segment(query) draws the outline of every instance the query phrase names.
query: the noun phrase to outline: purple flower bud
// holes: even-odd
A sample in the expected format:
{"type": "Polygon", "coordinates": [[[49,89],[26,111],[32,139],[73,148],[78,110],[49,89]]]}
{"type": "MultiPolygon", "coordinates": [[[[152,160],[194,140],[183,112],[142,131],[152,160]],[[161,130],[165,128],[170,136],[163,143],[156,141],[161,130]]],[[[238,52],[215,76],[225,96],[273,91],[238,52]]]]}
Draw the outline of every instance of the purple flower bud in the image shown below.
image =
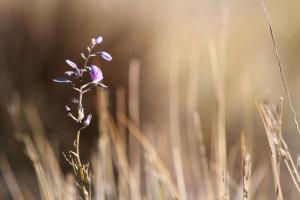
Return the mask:
{"type": "Polygon", "coordinates": [[[99,37],[96,37],[96,44],[100,44],[102,42],[103,38],[101,36],[97,36],[99,37]]]}
{"type": "Polygon", "coordinates": [[[93,65],[91,65],[90,70],[90,75],[91,77],[93,82],[96,83],[100,82],[103,78],[103,76],[102,72],[97,66],[93,65]]]}
{"type": "Polygon", "coordinates": [[[111,61],[112,59],[112,57],[109,53],[102,51],[103,52],[99,52],[100,56],[105,60],[107,61],[111,61]]]}
{"type": "Polygon", "coordinates": [[[67,79],[64,77],[61,77],[53,79],[53,82],[60,83],[72,83],[72,81],[67,79]]]}
{"type": "Polygon", "coordinates": [[[77,69],[77,65],[73,62],[69,60],[65,60],[67,64],[71,67],[75,69],[77,69]]]}

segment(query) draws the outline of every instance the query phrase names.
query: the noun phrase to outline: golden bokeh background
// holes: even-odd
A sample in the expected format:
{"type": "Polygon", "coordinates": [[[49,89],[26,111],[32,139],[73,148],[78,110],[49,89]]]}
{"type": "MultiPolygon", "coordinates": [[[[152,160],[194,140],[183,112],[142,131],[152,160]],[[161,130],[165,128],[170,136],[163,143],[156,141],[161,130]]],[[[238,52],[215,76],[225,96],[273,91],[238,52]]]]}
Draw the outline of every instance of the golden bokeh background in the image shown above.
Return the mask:
{"type": "MultiPolygon", "coordinates": [[[[215,88],[214,69],[212,65],[216,65],[220,76],[220,89],[223,93],[225,102],[226,135],[229,160],[240,155],[230,154],[239,148],[240,134],[244,131],[253,156],[254,170],[262,166],[270,167],[269,148],[263,126],[254,102],[262,102],[266,99],[278,102],[281,96],[286,98],[282,84],[266,17],[260,2],[253,0],[185,0],[148,1],[126,0],[87,0],[83,1],[65,0],[0,0],[0,151],[5,153],[22,183],[27,183],[37,192],[30,162],[23,153],[22,146],[15,138],[13,125],[7,110],[17,95],[23,103],[30,102],[34,103],[38,109],[46,131],[51,143],[58,153],[72,146],[74,126],[64,114],[64,107],[72,96],[72,92],[65,88],[52,83],[52,79],[68,69],[63,59],[70,59],[80,64],[80,53],[86,46],[92,37],[100,35],[104,38],[100,48],[109,52],[114,57],[112,62],[93,60],[103,71],[105,84],[109,86],[110,111],[114,112],[116,108],[116,90],[123,87],[128,95],[130,65],[139,65],[139,104],[140,126],[143,131],[149,130],[158,138],[157,150],[172,172],[174,167],[167,150],[170,140],[165,136],[179,129],[181,137],[183,158],[188,150],[188,128],[191,114],[196,110],[200,113],[205,142],[208,152],[212,152],[213,135],[217,130],[215,122],[218,108],[215,88]],[[179,121],[172,121],[175,114],[179,121]]],[[[272,22],[285,77],[296,112],[300,114],[299,76],[300,50],[300,22],[299,1],[266,1],[272,22]]],[[[290,110],[285,99],[284,104],[283,135],[295,160],[299,152],[300,139],[297,134],[290,110]]],[[[83,135],[82,154],[88,157],[95,147],[95,138],[97,138],[97,126],[95,122],[83,135]]],[[[261,198],[272,199],[273,191],[272,174],[271,170],[266,170],[261,190],[261,198]]],[[[287,199],[296,199],[294,187],[290,181],[287,172],[283,171],[283,188],[287,199]]],[[[187,166],[185,172],[186,181],[191,191],[188,199],[194,199],[194,192],[197,188],[187,166]]],[[[0,199],[11,199],[0,175],[0,199]]],[[[92,93],[85,101],[88,110],[94,113],[95,101],[92,93]]],[[[234,180],[239,178],[240,164],[238,160],[230,172],[234,180]]],[[[21,120],[25,132],[29,130],[26,120],[21,120]]],[[[66,164],[62,159],[61,164],[64,171],[68,171],[66,164]]]]}

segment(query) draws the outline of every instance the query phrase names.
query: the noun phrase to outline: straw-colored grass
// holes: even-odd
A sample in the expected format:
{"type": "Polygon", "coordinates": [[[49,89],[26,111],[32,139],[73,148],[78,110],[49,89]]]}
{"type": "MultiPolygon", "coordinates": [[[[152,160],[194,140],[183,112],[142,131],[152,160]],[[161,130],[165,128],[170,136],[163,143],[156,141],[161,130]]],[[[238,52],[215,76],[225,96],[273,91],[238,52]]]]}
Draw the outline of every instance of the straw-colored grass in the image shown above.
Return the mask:
{"type": "MultiPolygon", "coordinates": [[[[97,116],[94,121],[98,126],[98,139],[90,160],[92,174],[89,195],[86,199],[107,200],[161,200],[172,199],[176,200],[203,199],[211,200],[218,199],[222,200],[237,199],[249,200],[254,199],[269,199],[273,197],[279,200],[288,199],[284,179],[288,179],[291,186],[295,188],[295,199],[299,199],[300,193],[300,176],[295,160],[290,152],[282,130],[282,98],[280,104],[266,103],[255,103],[264,127],[270,156],[263,159],[261,163],[256,163],[254,146],[256,138],[245,131],[253,130],[254,122],[251,118],[245,119],[245,123],[238,141],[233,144],[228,142],[228,133],[226,125],[226,103],[225,72],[227,13],[226,8],[222,14],[224,22],[219,38],[212,38],[208,43],[207,51],[209,56],[216,109],[212,115],[212,131],[211,142],[206,140],[207,133],[203,129],[202,117],[199,110],[199,82],[200,78],[198,66],[197,48],[191,50],[187,86],[180,86],[180,68],[176,50],[171,51],[168,88],[168,125],[169,131],[158,137],[160,133],[150,126],[147,127],[141,117],[140,96],[141,87],[140,82],[143,63],[136,58],[129,61],[128,90],[121,87],[116,90],[116,105],[111,105],[108,90],[97,90],[95,104],[97,116]],[[186,90],[185,105],[180,104],[179,86],[186,90]],[[283,166],[290,177],[283,177],[283,166]],[[273,177],[268,177],[268,171],[272,171],[273,177]],[[111,107],[116,108],[116,112],[112,113],[111,107]],[[184,121],[182,115],[183,112],[185,116],[184,121]]],[[[31,102],[23,102],[17,97],[10,110],[11,118],[14,124],[16,138],[24,145],[25,153],[32,163],[38,185],[38,198],[44,200],[63,200],[80,199],[80,186],[72,174],[64,174],[60,165],[60,155],[50,144],[37,107],[31,102]],[[19,125],[23,123],[19,117],[22,112],[25,116],[26,122],[31,131],[24,132],[19,125]]],[[[21,184],[12,169],[10,162],[4,154],[0,154],[0,171],[13,200],[34,199],[26,185],[21,184]]],[[[262,4],[266,14],[281,78],[297,131],[299,132],[296,114],[283,73],[283,67],[279,58],[279,54],[270,17],[264,4],[262,4]]],[[[248,91],[244,91],[245,102],[249,103],[248,91]]],[[[250,105],[244,105],[249,112],[254,113],[250,105]]]]}

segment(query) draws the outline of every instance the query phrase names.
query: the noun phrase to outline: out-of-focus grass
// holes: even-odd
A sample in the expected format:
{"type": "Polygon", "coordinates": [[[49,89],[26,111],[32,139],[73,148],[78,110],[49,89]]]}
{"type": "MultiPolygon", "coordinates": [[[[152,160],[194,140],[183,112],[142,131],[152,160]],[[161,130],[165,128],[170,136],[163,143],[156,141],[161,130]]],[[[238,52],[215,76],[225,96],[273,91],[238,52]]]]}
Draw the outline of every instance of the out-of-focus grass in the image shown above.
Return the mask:
{"type": "MultiPolygon", "coordinates": [[[[241,199],[243,183],[242,168],[245,158],[240,156],[240,132],[244,132],[246,146],[252,159],[252,171],[249,184],[249,195],[254,199],[274,199],[274,192],[268,143],[261,121],[254,104],[254,100],[260,101],[267,96],[272,100],[284,95],[264,14],[259,3],[255,1],[244,2],[240,1],[163,1],[100,1],[90,0],[83,2],[55,1],[36,1],[2,0],[0,8],[0,90],[1,94],[0,101],[0,148],[7,156],[25,199],[46,198],[47,194],[43,185],[49,184],[49,191],[56,190],[52,182],[57,181],[70,188],[70,194],[74,193],[72,183],[73,179],[62,175],[67,173],[65,161],[60,161],[60,151],[67,149],[73,133],[72,126],[62,112],[66,100],[65,90],[51,85],[50,81],[59,65],[64,70],[61,59],[78,54],[87,39],[102,33],[108,40],[103,44],[114,56],[113,62],[104,68],[105,82],[110,86],[108,96],[106,115],[99,111],[99,125],[93,125],[83,136],[83,155],[86,159],[93,158],[95,197],[100,198],[140,199],[142,195],[150,199],[167,199],[171,195],[189,199],[213,199],[219,196],[241,199]],[[31,164],[22,153],[23,146],[14,139],[14,130],[20,133],[33,133],[25,136],[28,150],[40,159],[34,163],[40,181],[36,182],[31,164]],[[15,93],[19,94],[22,100],[21,112],[9,118],[6,110],[8,105],[16,105],[11,103],[15,93]],[[135,133],[141,131],[146,138],[135,138],[127,124],[120,121],[124,113],[133,122],[135,133]],[[29,110],[39,110],[40,116],[31,120],[24,102],[35,101],[29,110]],[[44,127],[48,139],[43,135],[43,143],[38,142],[34,132],[40,135],[42,131],[36,125],[44,127]],[[40,154],[38,148],[48,148],[47,153],[40,154]],[[49,160],[58,167],[49,167],[49,160]],[[146,141],[147,150],[140,144],[146,141]]],[[[299,1],[267,2],[277,37],[280,54],[285,67],[284,71],[297,114],[299,112],[298,78],[299,48],[298,42],[299,22],[299,1]]],[[[283,112],[283,135],[288,144],[291,155],[295,157],[299,144],[289,112],[283,112]]],[[[288,199],[299,199],[286,170],[282,170],[280,178],[283,196],[288,199]]],[[[90,97],[87,101],[91,110],[99,101],[90,97]]],[[[14,180],[8,173],[3,179],[14,180]]],[[[9,169],[4,163],[4,172],[9,169]]],[[[10,190],[9,186],[1,188],[10,190]]]]}

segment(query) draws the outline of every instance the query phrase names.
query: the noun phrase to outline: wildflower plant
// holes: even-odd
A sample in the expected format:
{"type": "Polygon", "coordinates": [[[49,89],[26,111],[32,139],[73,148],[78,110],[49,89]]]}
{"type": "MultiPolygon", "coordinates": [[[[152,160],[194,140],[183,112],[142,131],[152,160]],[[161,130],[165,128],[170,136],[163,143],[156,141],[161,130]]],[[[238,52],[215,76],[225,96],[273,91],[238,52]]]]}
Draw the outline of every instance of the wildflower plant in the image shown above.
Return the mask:
{"type": "Polygon", "coordinates": [[[112,59],[111,55],[104,51],[95,51],[94,48],[102,42],[102,37],[101,36],[94,38],[92,38],[90,43],[87,47],[85,51],[80,54],[83,61],[82,67],[79,67],[77,64],[70,60],[66,60],[67,65],[72,69],[65,72],[63,77],[53,79],[54,82],[68,85],[72,89],[77,93],[77,97],[71,99],[71,102],[76,105],[77,110],[73,111],[67,104],[65,107],[66,115],[76,122],[77,125],[76,130],[76,138],[74,142],[75,150],[70,150],[67,154],[63,153],[64,157],[72,167],[77,180],[77,184],[81,198],[85,200],[91,199],[91,172],[89,168],[89,163],[85,164],[81,161],[80,154],[80,134],[82,130],[89,126],[92,118],[92,114],[90,114],[85,117],[85,113],[84,108],[82,103],[84,95],[91,90],[96,87],[106,88],[106,86],[100,82],[103,80],[103,74],[100,68],[95,65],[89,64],[90,59],[97,56],[107,61],[111,61],[112,59]],[[89,74],[90,78],[86,78],[89,74]]]}

